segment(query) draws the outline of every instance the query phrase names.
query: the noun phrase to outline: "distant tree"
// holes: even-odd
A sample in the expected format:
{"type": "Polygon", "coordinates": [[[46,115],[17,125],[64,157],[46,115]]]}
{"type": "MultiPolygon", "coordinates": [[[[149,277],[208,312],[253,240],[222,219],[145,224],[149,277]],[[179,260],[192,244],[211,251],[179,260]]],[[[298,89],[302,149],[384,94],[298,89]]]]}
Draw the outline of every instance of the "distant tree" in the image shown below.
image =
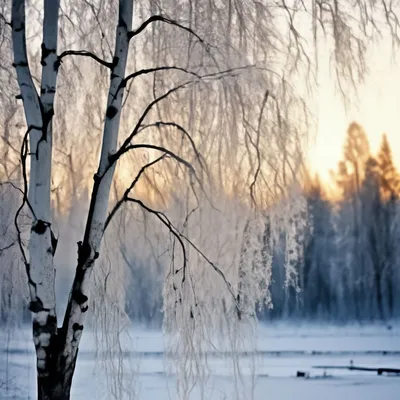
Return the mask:
{"type": "Polygon", "coordinates": [[[344,257],[341,265],[344,270],[342,276],[349,278],[346,286],[350,286],[348,295],[352,297],[348,299],[356,315],[356,318],[363,318],[366,312],[366,307],[363,300],[363,294],[365,291],[366,279],[364,273],[366,269],[366,256],[363,247],[364,228],[362,219],[361,190],[362,185],[365,175],[366,164],[370,156],[369,143],[364,129],[357,122],[352,122],[347,129],[347,134],[344,147],[344,158],[339,164],[339,170],[335,176],[336,182],[341,192],[342,197],[340,201],[340,205],[336,219],[337,223],[339,247],[341,256],[344,257]]]}
{"type": "Polygon", "coordinates": [[[383,134],[379,152],[377,156],[377,167],[379,168],[380,182],[380,186],[383,198],[383,200],[387,201],[390,199],[398,199],[400,194],[400,176],[393,162],[392,156],[392,152],[386,134],[383,134]]]}
{"type": "Polygon", "coordinates": [[[367,243],[366,250],[370,253],[372,262],[378,314],[381,319],[393,317],[394,287],[396,277],[395,270],[399,264],[397,260],[397,244],[400,237],[396,216],[398,209],[400,178],[392,159],[390,146],[387,137],[383,134],[380,150],[376,159],[371,157],[367,162],[362,199],[364,210],[364,216],[363,220],[367,230],[367,243]]]}
{"type": "Polygon", "coordinates": [[[317,176],[308,188],[306,188],[307,213],[308,217],[307,230],[305,241],[303,268],[298,271],[303,273],[300,282],[302,305],[306,317],[332,317],[335,310],[334,302],[335,284],[336,277],[330,275],[332,274],[335,251],[334,242],[334,231],[332,223],[332,204],[326,197],[321,183],[317,176]]]}

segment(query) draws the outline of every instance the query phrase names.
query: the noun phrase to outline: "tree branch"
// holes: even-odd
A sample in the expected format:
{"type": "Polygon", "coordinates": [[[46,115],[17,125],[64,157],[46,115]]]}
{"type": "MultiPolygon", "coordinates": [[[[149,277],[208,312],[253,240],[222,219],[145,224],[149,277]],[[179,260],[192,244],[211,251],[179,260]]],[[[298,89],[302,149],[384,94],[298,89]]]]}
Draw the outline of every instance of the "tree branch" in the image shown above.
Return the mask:
{"type": "Polygon", "coordinates": [[[191,136],[187,131],[187,130],[180,125],[174,122],[173,122],[156,121],[155,123],[144,125],[138,130],[138,134],[139,133],[146,129],[153,127],[155,127],[159,129],[163,127],[171,127],[175,128],[188,138],[195,153],[200,163],[203,168],[205,167],[205,164],[203,163],[204,159],[201,155],[201,154],[197,148],[191,136]]]}
{"type": "Polygon", "coordinates": [[[127,197],[125,201],[132,202],[138,204],[145,210],[150,213],[154,215],[168,228],[171,233],[178,241],[181,247],[183,256],[183,272],[182,283],[185,281],[186,277],[187,259],[186,248],[183,242],[182,238],[183,236],[178,230],[171,222],[167,216],[162,212],[154,210],[146,205],[140,200],[131,197],[127,197]]]}
{"type": "Polygon", "coordinates": [[[198,74],[192,71],[187,70],[187,69],[175,66],[162,66],[160,67],[156,67],[147,69],[143,69],[135,72],[125,77],[120,84],[114,96],[116,96],[119,90],[126,87],[127,83],[132,80],[139,76],[144,75],[146,75],[154,72],[171,70],[175,70],[179,71],[184,72],[187,74],[192,75],[199,79],[201,79],[201,75],[198,74]]]}
{"type": "Polygon", "coordinates": [[[5,16],[1,13],[0,14],[0,21],[1,19],[4,23],[4,24],[9,26],[12,27],[12,26],[11,22],[8,21],[5,16]]]}
{"type": "Polygon", "coordinates": [[[139,28],[133,31],[129,32],[128,36],[129,38],[130,39],[138,35],[143,31],[145,30],[148,25],[154,22],[161,22],[169,24],[177,27],[187,32],[196,37],[199,41],[201,43],[207,47],[209,47],[202,38],[189,27],[187,27],[176,21],[160,15],[154,15],[149,18],[144,22],[142,24],[139,28]]]}
{"type": "MultiPolygon", "coordinates": [[[[162,212],[153,209],[146,205],[141,201],[134,198],[128,197],[127,200],[128,201],[135,203],[139,205],[145,210],[150,213],[157,216],[157,217],[170,231],[179,242],[184,252],[184,269],[186,266],[187,261],[186,256],[186,248],[183,242],[184,239],[214,270],[221,277],[228,289],[234,301],[237,309],[240,305],[238,303],[231,284],[230,284],[222,270],[205,255],[188,237],[183,234],[174,226],[166,215],[162,212]]],[[[185,273],[185,268],[184,270],[184,276],[182,282],[184,281],[185,273]]]]}
{"type": "Polygon", "coordinates": [[[128,196],[131,191],[135,186],[139,180],[142,174],[149,168],[165,158],[167,155],[164,153],[163,155],[149,163],[148,163],[142,167],[130,185],[125,191],[123,196],[122,197],[115,205],[108,216],[105,223],[104,228],[104,232],[105,232],[109,224],[116,213],[124,202],[127,201],[128,196]]]}
{"type": "Polygon", "coordinates": [[[111,156],[112,163],[116,162],[120,156],[125,152],[124,150],[129,144],[133,138],[137,135],[140,128],[144,120],[153,107],[160,102],[171,95],[171,94],[192,84],[197,84],[204,81],[211,80],[217,80],[222,79],[229,76],[234,76],[239,72],[254,67],[254,65],[250,65],[248,66],[233,68],[204,75],[200,75],[197,80],[190,80],[172,88],[166,92],[149,103],[138,120],[137,124],[129,136],[125,140],[118,151],[111,156]]]}
{"type": "MultiPolygon", "coordinates": [[[[131,150],[142,148],[145,148],[160,151],[164,153],[187,167],[190,171],[192,173],[195,175],[195,169],[190,163],[174,153],[172,151],[160,146],[149,144],[132,144],[124,148],[123,151],[114,154],[109,157],[111,166],[125,153],[131,150]]],[[[108,171],[106,169],[105,173],[108,171]]]]}
{"type": "Polygon", "coordinates": [[[11,242],[10,244],[5,246],[6,247],[0,248],[0,255],[5,251],[11,248],[15,245],[15,241],[11,242]]]}
{"type": "Polygon", "coordinates": [[[66,50],[59,55],[58,58],[59,63],[61,63],[63,58],[70,55],[74,55],[92,58],[100,64],[106,67],[111,69],[113,67],[113,63],[112,62],[108,62],[102,59],[93,53],[90,52],[85,50],[66,50]]]}
{"type": "Polygon", "coordinates": [[[256,131],[257,135],[256,143],[254,143],[251,139],[251,142],[253,145],[256,151],[257,155],[257,167],[254,175],[253,180],[250,186],[250,193],[253,204],[256,206],[256,201],[254,193],[255,185],[259,174],[261,169],[261,156],[259,147],[261,126],[263,114],[268,100],[269,95],[269,91],[268,89],[265,93],[261,107],[258,121],[257,132],[256,131]]]}

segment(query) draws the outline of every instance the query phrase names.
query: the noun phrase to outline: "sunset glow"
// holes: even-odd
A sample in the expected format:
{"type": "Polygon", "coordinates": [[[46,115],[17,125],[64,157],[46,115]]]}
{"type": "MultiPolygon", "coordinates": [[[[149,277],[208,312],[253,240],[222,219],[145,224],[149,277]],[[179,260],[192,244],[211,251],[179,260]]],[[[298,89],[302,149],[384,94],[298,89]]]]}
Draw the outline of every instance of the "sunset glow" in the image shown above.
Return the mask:
{"type": "Polygon", "coordinates": [[[330,181],[330,171],[336,170],[338,163],[342,156],[344,143],[347,127],[352,121],[356,121],[363,126],[369,138],[371,153],[375,154],[379,148],[383,132],[387,135],[392,151],[394,161],[398,167],[400,163],[400,142],[399,109],[396,97],[400,91],[400,66],[396,64],[396,60],[390,61],[390,42],[386,43],[380,42],[371,47],[369,58],[369,72],[364,84],[358,91],[358,99],[351,100],[351,105],[346,109],[340,95],[333,85],[327,69],[321,75],[318,99],[319,112],[318,117],[318,127],[316,136],[310,140],[309,161],[311,170],[319,175],[322,180],[326,182],[330,181]]]}

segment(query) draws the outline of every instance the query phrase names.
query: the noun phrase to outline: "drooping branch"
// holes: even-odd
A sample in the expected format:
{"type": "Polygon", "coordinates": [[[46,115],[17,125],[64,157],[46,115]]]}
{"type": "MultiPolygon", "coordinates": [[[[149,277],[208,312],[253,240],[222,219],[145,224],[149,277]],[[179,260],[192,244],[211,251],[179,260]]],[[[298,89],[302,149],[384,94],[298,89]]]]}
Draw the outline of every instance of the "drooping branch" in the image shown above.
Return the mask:
{"type": "Polygon", "coordinates": [[[164,147],[150,144],[131,144],[124,148],[124,150],[120,152],[114,154],[109,157],[110,164],[114,164],[122,155],[131,150],[144,148],[149,149],[156,150],[164,153],[177,161],[185,166],[195,175],[195,170],[193,166],[187,161],[170,150],[164,147]]]}
{"type": "Polygon", "coordinates": [[[257,154],[257,165],[253,180],[250,186],[250,193],[252,201],[254,206],[256,206],[256,201],[254,191],[255,185],[257,181],[258,175],[260,174],[261,166],[261,157],[259,145],[260,145],[260,139],[261,127],[264,110],[268,101],[269,93],[268,89],[265,93],[261,106],[259,117],[258,121],[256,142],[254,144],[252,140],[253,145],[257,154]]]}
{"type": "Polygon", "coordinates": [[[205,167],[204,159],[198,149],[193,139],[187,130],[181,126],[181,125],[174,122],[157,121],[148,125],[144,125],[138,130],[138,134],[139,133],[146,129],[153,127],[159,128],[159,129],[163,127],[171,127],[175,128],[182,133],[182,135],[186,137],[189,141],[194,151],[196,156],[200,163],[203,168],[205,167]]]}
{"type": "MultiPolygon", "coordinates": [[[[226,277],[223,271],[213,262],[185,235],[178,230],[172,223],[165,213],[153,209],[144,203],[140,200],[130,197],[125,200],[127,201],[135,203],[139,205],[146,211],[156,216],[170,231],[173,235],[179,242],[181,247],[184,252],[184,269],[186,266],[186,247],[183,241],[186,241],[214,270],[222,279],[233,299],[237,309],[240,308],[238,303],[233,289],[231,284],[226,277]]],[[[184,277],[182,281],[184,281],[184,277]]]]}
{"type": "Polygon", "coordinates": [[[112,219],[121,206],[127,199],[130,193],[134,188],[138,182],[140,178],[145,172],[146,170],[156,164],[163,159],[168,155],[164,154],[163,155],[152,161],[153,162],[148,163],[141,168],[138,173],[129,186],[125,191],[123,196],[122,197],[115,205],[109,214],[106,220],[104,227],[105,232],[107,228],[112,219]]]}
{"type": "MultiPolygon", "coordinates": [[[[17,240],[19,245],[20,251],[24,261],[25,266],[29,265],[28,264],[28,260],[26,256],[22,241],[21,232],[18,222],[19,216],[26,203],[29,204],[28,193],[28,184],[26,166],[26,160],[28,152],[28,137],[30,131],[29,127],[25,134],[21,145],[20,156],[22,171],[23,185],[23,189],[20,189],[22,193],[22,201],[14,216],[14,223],[17,233],[17,240]]],[[[31,206],[30,207],[32,212],[35,219],[36,219],[34,212],[31,206]]],[[[30,294],[33,295],[33,293],[30,294]]]]}
{"type": "Polygon", "coordinates": [[[190,85],[194,85],[209,80],[219,80],[228,77],[236,76],[240,71],[247,70],[254,67],[254,65],[247,65],[249,66],[238,67],[199,76],[198,80],[190,80],[176,86],[172,88],[149,103],[138,120],[135,127],[125,140],[119,149],[110,159],[111,165],[114,164],[125,151],[126,147],[128,147],[133,138],[137,135],[146,117],[153,108],[153,107],[159,103],[163,100],[167,98],[172,94],[190,85]]]}
{"type": "Polygon", "coordinates": [[[196,37],[199,41],[201,43],[205,46],[205,41],[195,32],[189,27],[187,27],[176,21],[160,15],[154,15],[149,18],[144,22],[142,24],[139,28],[133,31],[129,32],[129,37],[130,39],[138,35],[147,28],[148,25],[155,22],[161,22],[175,26],[187,32],[196,37]]]}
{"type": "Polygon", "coordinates": [[[181,233],[179,231],[172,223],[167,216],[163,212],[157,211],[145,205],[142,201],[132,197],[127,196],[126,201],[135,203],[139,205],[146,211],[154,215],[167,227],[169,231],[178,241],[180,245],[182,250],[183,260],[183,264],[182,268],[183,272],[182,283],[186,280],[187,257],[187,253],[186,248],[183,242],[181,233]]]}
{"type": "Polygon", "coordinates": [[[108,62],[102,59],[93,53],[85,50],[66,50],[59,55],[58,58],[59,63],[61,63],[63,58],[70,55],[75,56],[80,56],[92,58],[100,64],[110,69],[114,66],[112,62],[108,62]]]}
{"type": "Polygon", "coordinates": [[[201,79],[201,75],[198,74],[192,71],[190,71],[184,68],[175,66],[163,66],[159,67],[145,69],[142,69],[133,73],[129,75],[124,79],[122,81],[116,92],[115,97],[118,93],[118,92],[121,88],[125,88],[128,83],[129,82],[140,76],[150,74],[155,72],[173,70],[180,71],[193,76],[199,79],[201,79]]]}

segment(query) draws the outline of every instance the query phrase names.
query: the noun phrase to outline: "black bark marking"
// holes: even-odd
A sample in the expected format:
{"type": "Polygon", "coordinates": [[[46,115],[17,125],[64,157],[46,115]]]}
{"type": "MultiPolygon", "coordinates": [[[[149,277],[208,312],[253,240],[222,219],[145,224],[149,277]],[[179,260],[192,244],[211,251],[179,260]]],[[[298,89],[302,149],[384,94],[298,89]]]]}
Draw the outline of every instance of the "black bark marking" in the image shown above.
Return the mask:
{"type": "Polygon", "coordinates": [[[58,240],[55,236],[53,232],[51,230],[51,240],[52,250],[52,254],[54,257],[57,248],[58,240]]]}
{"type": "Polygon", "coordinates": [[[39,219],[40,220],[35,221],[35,222],[32,226],[32,231],[40,235],[44,234],[46,231],[46,230],[50,225],[49,223],[39,219]]]}
{"type": "Polygon", "coordinates": [[[22,100],[23,99],[22,94],[19,94],[15,96],[15,99],[18,100],[22,100]]]}
{"type": "Polygon", "coordinates": [[[15,68],[20,67],[28,67],[28,63],[26,61],[22,61],[18,63],[14,63],[11,65],[15,68]]]}
{"type": "Polygon", "coordinates": [[[83,313],[87,312],[89,307],[87,305],[83,307],[81,307],[81,312],[83,313]]]}
{"type": "Polygon", "coordinates": [[[80,289],[77,289],[73,291],[72,296],[76,303],[80,305],[84,304],[88,301],[88,297],[82,293],[80,289]]]}
{"type": "Polygon", "coordinates": [[[118,64],[119,60],[119,57],[115,56],[113,57],[112,66],[114,67],[118,64]]]}
{"type": "Polygon", "coordinates": [[[48,324],[51,324],[56,326],[57,322],[57,319],[55,315],[49,315],[47,320],[48,324]]]}
{"type": "Polygon", "coordinates": [[[72,326],[72,328],[74,332],[78,331],[82,331],[84,327],[78,323],[74,323],[72,326]]]}
{"type": "Polygon", "coordinates": [[[48,55],[52,53],[56,53],[56,50],[54,49],[50,49],[46,48],[45,44],[43,43],[42,42],[41,48],[42,52],[41,61],[41,65],[43,66],[47,65],[45,61],[45,60],[48,56],[48,55]]]}
{"type": "Polygon", "coordinates": [[[58,58],[54,63],[54,70],[57,72],[61,64],[61,59],[58,58]]]}
{"type": "Polygon", "coordinates": [[[112,105],[110,105],[107,109],[106,113],[106,117],[110,119],[114,118],[117,114],[118,112],[118,108],[112,105]]]}
{"type": "Polygon", "coordinates": [[[84,267],[87,263],[90,257],[91,251],[91,246],[86,242],[84,243],[83,244],[82,241],[78,242],[78,269],[80,266],[80,268],[84,267]]]}
{"type": "Polygon", "coordinates": [[[40,298],[38,298],[34,301],[31,301],[29,304],[28,308],[31,312],[36,313],[40,312],[45,310],[43,306],[43,303],[40,298]]]}
{"type": "Polygon", "coordinates": [[[24,30],[25,28],[25,24],[21,24],[21,26],[19,27],[17,27],[13,30],[16,32],[20,32],[24,30]]]}

